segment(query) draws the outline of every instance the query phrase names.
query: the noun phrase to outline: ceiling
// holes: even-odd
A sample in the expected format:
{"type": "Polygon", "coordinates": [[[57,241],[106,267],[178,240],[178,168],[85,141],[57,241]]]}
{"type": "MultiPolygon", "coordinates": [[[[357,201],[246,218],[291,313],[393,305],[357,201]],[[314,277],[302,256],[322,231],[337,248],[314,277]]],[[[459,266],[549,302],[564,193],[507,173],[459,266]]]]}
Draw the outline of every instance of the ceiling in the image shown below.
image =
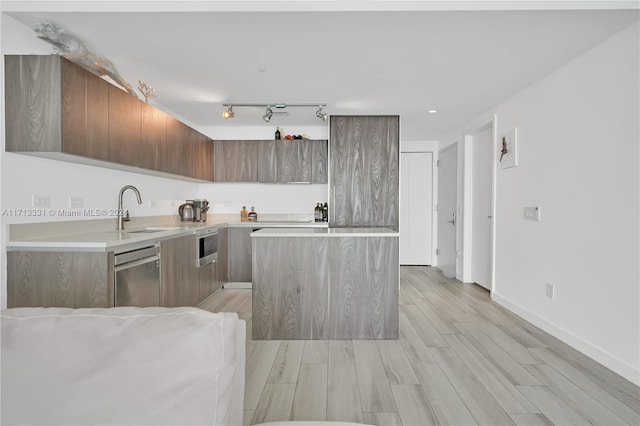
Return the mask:
{"type": "MultiPolygon", "coordinates": [[[[329,114],[399,114],[402,118],[402,132],[404,140],[435,140],[453,131],[461,131],[464,124],[640,18],[638,7],[620,10],[575,8],[549,10],[543,5],[533,9],[530,2],[505,2],[509,10],[495,10],[495,2],[451,2],[449,8],[441,2],[368,2],[376,7],[349,0],[345,3],[322,1],[303,2],[295,0],[275,2],[267,0],[228,2],[110,2],[73,1],[69,2],[3,2],[3,11],[31,28],[36,22],[53,22],[81,39],[93,51],[111,60],[134,88],[141,79],[156,88],[155,104],[198,127],[221,126],[263,126],[264,108],[235,108],[236,119],[222,119],[223,103],[324,103],[329,114]]],[[[285,108],[286,116],[275,116],[269,125],[282,126],[295,133],[295,126],[322,125],[313,108],[285,108]]]]}

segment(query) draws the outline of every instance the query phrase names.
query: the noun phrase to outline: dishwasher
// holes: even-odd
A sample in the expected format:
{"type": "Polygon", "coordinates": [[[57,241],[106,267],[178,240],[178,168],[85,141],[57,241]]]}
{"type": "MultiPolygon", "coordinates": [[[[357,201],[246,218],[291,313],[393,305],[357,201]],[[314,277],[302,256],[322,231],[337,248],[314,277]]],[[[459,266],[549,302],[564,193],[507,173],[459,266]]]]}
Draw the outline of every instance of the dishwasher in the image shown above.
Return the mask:
{"type": "Polygon", "coordinates": [[[126,306],[149,307],[160,306],[161,283],[160,276],[160,247],[157,245],[147,247],[122,253],[115,255],[114,268],[115,277],[114,284],[115,288],[114,295],[116,307],[121,306],[126,306]]]}

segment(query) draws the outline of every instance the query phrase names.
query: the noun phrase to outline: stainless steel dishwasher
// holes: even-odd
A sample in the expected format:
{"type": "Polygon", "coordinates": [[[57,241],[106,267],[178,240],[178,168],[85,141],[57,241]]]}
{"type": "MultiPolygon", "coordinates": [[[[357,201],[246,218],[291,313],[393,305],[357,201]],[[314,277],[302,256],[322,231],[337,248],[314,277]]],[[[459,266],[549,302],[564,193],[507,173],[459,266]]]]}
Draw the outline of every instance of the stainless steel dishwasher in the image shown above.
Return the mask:
{"type": "Polygon", "coordinates": [[[145,307],[160,306],[161,283],[160,276],[160,249],[158,245],[143,248],[115,255],[114,269],[115,273],[115,306],[130,306],[145,307]]]}

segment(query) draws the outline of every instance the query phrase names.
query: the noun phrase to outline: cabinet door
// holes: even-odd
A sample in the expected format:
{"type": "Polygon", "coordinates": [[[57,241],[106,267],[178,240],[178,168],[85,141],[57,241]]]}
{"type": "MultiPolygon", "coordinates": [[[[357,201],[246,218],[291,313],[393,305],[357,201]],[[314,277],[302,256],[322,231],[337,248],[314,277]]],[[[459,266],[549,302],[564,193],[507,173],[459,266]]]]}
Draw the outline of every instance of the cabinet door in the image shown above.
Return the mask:
{"type": "Polygon", "coordinates": [[[278,153],[278,172],[277,176],[279,182],[311,182],[312,166],[311,153],[312,155],[311,145],[305,140],[283,140],[277,141],[278,153]]]}
{"type": "Polygon", "coordinates": [[[141,126],[142,102],[128,93],[113,85],[109,85],[109,115],[108,119],[109,139],[109,160],[120,164],[124,164],[134,166],[140,166],[141,162],[141,126]]]}
{"type": "Polygon", "coordinates": [[[258,141],[248,140],[224,140],[224,141],[214,141],[214,181],[219,182],[258,182],[257,166],[258,148],[258,141]]]}
{"type": "Polygon", "coordinates": [[[8,251],[7,256],[7,307],[60,307],[75,308],[114,307],[114,286],[113,253],[69,252],[20,252],[8,251]]]}
{"type": "Polygon", "coordinates": [[[169,173],[188,176],[187,171],[188,167],[186,162],[187,158],[187,150],[189,138],[189,128],[184,124],[173,117],[167,116],[166,123],[166,140],[163,158],[163,171],[169,173]]]}
{"type": "Polygon", "coordinates": [[[332,116],[330,128],[331,152],[331,192],[330,221],[333,226],[381,226],[398,227],[399,169],[399,118],[395,116],[332,116]]]}
{"type": "Polygon", "coordinates": [[[6,139],[5,148],[7,152],[30,152],[34,151],[55,152],[59,151],[61,146],[61,112],[60,57],[56,55],[44,56],[27,55],[23,56],[7,55],[5,59],[5,131],[6,139]]]}
{"type": "Polygon", "coordinates": [[[161,280],[162,290],[161,294],[162,306],[168,307],[187,306],[195,306],[199,301],[199,293],[198,270],[196,266],[196,235],[190,235],[173,239],[161,241],[161,280]]]}
{"type": "Polygon", "coordinates": [[[213,143],[210,139],[198,132],[192,129],[189,129],[189,135],[187,145],[187,175],[194,178],[209,181],[213,181],[213,143]]]}
{"type": "Polygon", "coordinates": [[[167,114],[146,103],[143,103],[141,114],[141,132],[140,155],[140,167],[147,169],[161,171],[163,164],[163,157],[166,141],[166,126],[167,114]]]}
{"type": "Polygon", "coordinates": [[[258,154],[257,170],[259,182],[270,183],[278,181],[278,156],[276,144],[277,140],[265,140],[263,141],[259,141],[257,146],[258,154]]]}
{"type": "Polygon", "coordinates": [[[253,230],[253,228],[237,227],[228,228],[228,281],[233,282],[252,282],[251,246],[251,240],[250,235],[253,230]]]}
{"type": "Polygon", "coordinates": [[[311,168],[311,182],[316,183],[328,183],[328,145],[326,140],[314,140],[309,142],[311,146],[311,159],[312,163],[311,168]]]}
{"type": "Polygon", "coordinates": [[[103,160],[107,160],[109,156],[109,83],[80,67],[66,60],[61,60],[62,72],[62,152],[103,160]]]}
{"type": "Polygon", "coordinates": [[[217,267],[217,263],[212,263],[198,269],[199,292],[198,297],[198,304],[204,300],[220,288],[219,283],[217,267]]]}

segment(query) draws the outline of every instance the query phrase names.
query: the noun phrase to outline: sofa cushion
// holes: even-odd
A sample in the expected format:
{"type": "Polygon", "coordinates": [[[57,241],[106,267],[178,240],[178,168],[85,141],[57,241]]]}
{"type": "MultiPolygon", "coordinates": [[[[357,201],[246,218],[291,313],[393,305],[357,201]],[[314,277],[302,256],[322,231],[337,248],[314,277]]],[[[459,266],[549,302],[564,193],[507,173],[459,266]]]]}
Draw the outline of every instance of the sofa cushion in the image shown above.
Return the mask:
{"type": "Polygon", "coordinates": [[[244,345],[240,351],[236,341],[239,332],[244,342],[245,323],[234,314],[215,314],[195,308],[142,308],[124,307],[107,309],[25,308],[4,310],[1,315],[2,373],[1,424],[129,424],[181,424],[232,425],[232,406],[241,407],[237,390],[233,391],[235,374],[240,370],[244,381],[244,345]]]}

